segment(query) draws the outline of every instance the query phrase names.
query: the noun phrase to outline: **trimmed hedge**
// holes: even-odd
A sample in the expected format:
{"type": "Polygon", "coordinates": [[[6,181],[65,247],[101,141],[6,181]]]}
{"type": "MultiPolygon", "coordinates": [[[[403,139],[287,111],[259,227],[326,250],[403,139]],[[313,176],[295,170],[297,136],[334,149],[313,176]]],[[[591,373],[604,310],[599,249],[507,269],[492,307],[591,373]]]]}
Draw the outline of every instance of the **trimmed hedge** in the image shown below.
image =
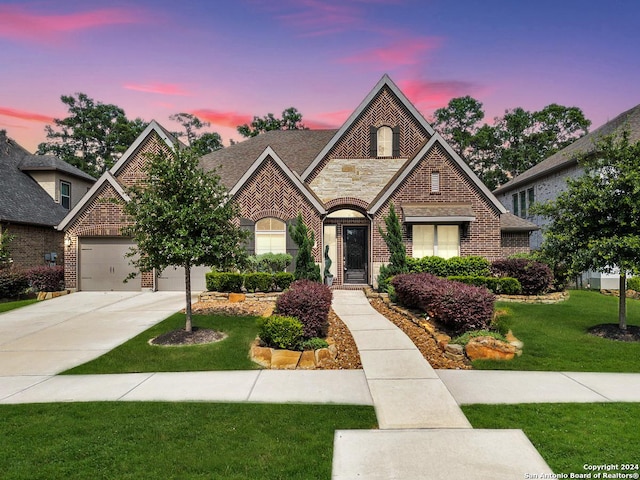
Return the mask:
{"type": "Polygon", "coordinates": [[[423,257],[418,259],[408,258],[407,261],[409,273],[430,273],[439,277],[460,276],[490,276],[490,262],[484,258],[479,256],[455,257],[447,259],[435,256],[428,257],[423,257]]]}
{"type": "Polygon", "coordinates": [[[60,291],[64,289],[64,267],[60,266],[54,266],[52,267],[44,266],[30,268],[26,273],[30,288],[37,292],[49,292],[60,291]]]}
{"type": "Polygon", "coordinates": [[[520,293],[522,289],[520,283],[517,279],[509,277],[496,277],[474,276],[451,276],[447,279],[449,280],[479,287],[484,287],[491,291],[493,294],[516,295],[520,293]]]}
{"type": "Polygon", "coordinates": [[[522,289],[522,294],[527,295],[537,295],[546,293],[553,285],[553,275],[550,269],[546,264],[528,259],[522,258],[512,258],[494,261],[490,266],[492,274],[498,277],[510,277],[515,278],[520,282],[522,289]]]}
{"type": "Polygon", "coordinates": [[[303,338],[303,324],[297,319],[292,317],[282,316],[272,316],[258,321],[259,335],[260,339],[269,347],[283,349],[297,350],[302,342],[303,338]]]}
{"type": "Polygon", "coordinates": [[[295,278],[293,273],[287,272],[279,272],[274,275],[274,281],[276,288],[281,290],[285,290],[290,287],[293,282],[295,278]]]}
{"type": "Polygon", "coordinates": [[[282,253],[265,253],[255,256],[250,256],[248,257],[250,268],[255,272],[262,272],[275,274],[275,273],[284,271],[292,262],[292,257],[290,254],[282,253]]]}
{"type": "Polygon", "coordinates": [[[294,275],[289,272],[280,272],[273,274],[262,272],[253,272],[244,274],[232,272],[210,272],[206,274],[206,287],[208,291],[225,292],[241,292],[243,285],[248,292],[269,292],[277,289],[286,290],[294,280],[294,275]]]}
{"type": "Polygon", "coordinates": [[[399,302],[409,308],[418,308],[444,325],[456,332],[464,332],[470,330],[486,329],[491,321],[494,308],[494,295],[484,288],[446,280],[427,273],[420,274],[401,274],[394,277],[391,282],[395,290],[399,302]]]}
{"type": "Polygon", "coordinates": [[[0,298],[5,299],[16,298],[23,294],[29,286],[29,280],[25,271],[20,270],[16,268],[2,268],[0,271],[0,298]]]}
{"type": "Polygon", "coordinates": [[[307,280],[297,280],[291,284],[290,288],[281,295],[279,297],[276,302],[276,308],[278,313],[286,316],[291,316],[297,318],[303,325],[305,339],[316,337],[325,338],[327,335],[329,325],[328,318],[331,305],[332,293],[329,287],[320,283],[307,280]]]}
{"type": "Polygon", "coordinates": [[[210,272],[206,274],[206,286],[208,291],[230,292],[234,292],[238,293],[242,291],[243,279],[243,274],[232,272],[210,272]]]}
{"type": "Polygon", "coordinates": [[[244,285],[247,291],[252,292],[267,292],[271,290],[274,282],[274,277],[271,273],[259,272],[254,273],[250,273],[244,274],[244,285]]]}

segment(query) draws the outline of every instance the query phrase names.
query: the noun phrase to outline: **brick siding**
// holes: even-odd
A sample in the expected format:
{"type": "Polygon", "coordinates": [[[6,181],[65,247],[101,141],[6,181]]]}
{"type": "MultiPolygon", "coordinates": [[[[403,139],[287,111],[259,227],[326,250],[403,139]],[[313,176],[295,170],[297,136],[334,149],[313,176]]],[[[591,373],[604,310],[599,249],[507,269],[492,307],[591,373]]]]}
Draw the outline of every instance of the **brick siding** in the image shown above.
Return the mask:
{"type": "Polygon", "coordinates": [[[54,252],[58,255],[56,264],[60,265],[64,265],[64,247],[63,242],[64,236],[62,232],[56,231],[54,227],[14,224],[8,224],[2,223],[0,230],[4,233],[6,232],[15,238],[9,245],[10,254],[13,261],[13,265],[23,268],[28,268],[38,266],[48,265],[49,263],[45,261],[45,254],[54,252]]]}

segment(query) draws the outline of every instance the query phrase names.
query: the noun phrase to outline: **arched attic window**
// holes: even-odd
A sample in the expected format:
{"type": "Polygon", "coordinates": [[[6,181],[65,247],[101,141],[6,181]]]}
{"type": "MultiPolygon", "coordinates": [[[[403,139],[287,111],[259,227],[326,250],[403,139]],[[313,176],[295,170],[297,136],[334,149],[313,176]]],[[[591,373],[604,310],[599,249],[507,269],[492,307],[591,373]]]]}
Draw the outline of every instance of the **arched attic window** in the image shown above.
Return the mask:
{"type": "Polygon", "coordinates": [[[385,126],[378,127],[370,126],[370,139],[371,143],[370,154],[371,157],[399,157],[400,155],[399,141],[400,131],[398,126],[392,128],[392,127],[384,125],[385,126]]]}

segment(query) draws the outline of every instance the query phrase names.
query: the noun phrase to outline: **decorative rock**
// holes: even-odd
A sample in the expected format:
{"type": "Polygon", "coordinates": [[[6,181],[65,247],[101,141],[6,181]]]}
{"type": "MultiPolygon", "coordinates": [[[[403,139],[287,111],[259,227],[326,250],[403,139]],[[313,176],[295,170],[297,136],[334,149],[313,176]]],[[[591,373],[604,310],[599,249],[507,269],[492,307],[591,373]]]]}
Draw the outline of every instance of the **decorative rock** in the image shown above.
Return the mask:
{"type": "Polygon", "coordinates": [[[517,350],[521,351],[522,350],[524,345],[522,341],[521,341],[516,337],[513,334],[511,330],[509,330],[509,331],[505,337],[507,341],[510,345],[514,346],[517,350]]]}
{"type": "Polygon", "coordinates": [[[448,344],[445,348],[445,352],[447,352],[452,354],[456,354],[461,355],[459,354],[464,354],[464,349],[462,345],[456,344],[448,344]]]}
{"type": "Polygon", "coordinates": [[[445,350],[444,355],[445,357],[451,360],[456,361],[462,361],[465,359],[465,355],[463,354],[456,354],[446,351],[445,350]]]}
{"type": "Polygon", "coordinates": [[[316,364],[318,365],[324,362],[325,361],[331,361],[333,360],[333,356],[328,348],[323,348],[315,351],[315,356],[316,364]]]}
{"type": "Polygon", "coordinates": [[[301,356],[301,352],[297,352],[288,350],[277,350],[273,349],[271,356],[271,369],[295,370],[297,366],[301,356]]]}
{"type": "Polygon", "coordinates": [[[271,368],[272,349],[266,347],[262,347],[254,343],[251,347],[251,357],[252,361],[265,368],[271,368]]]}
{"type": "Polygon", "coordinates": [[[452,338],[448,335],[441,333],[436,333],[435,338],[436,342],[441,349],[444,350],[448,344],[451,339],[452,338]]]}
{"type": "Polygon", "coordinates": [[[465,349],[467,357],[472,360],[483,359],[506,360],[510,360],[514,358],[516,350],[514,346],[511,345],[491,337],[475,337],[470,340],[465,349]]]}
{"type": "Polygon", "coordinates": [[[229,293],[228,301],[231,303],[235,303],[244,302],[246,298],[246,295],[241,293],[229,293]]]}
{"type": "Polygon", "coordinates": [[[270,306],[266,308],[262,315],[262,317],[266,318],[271,316],[272,315],[273,315],[274,310],[274,306],[270,306]]]}
{"type": "Polygon", "coordinates": [[[315,352],[312,350],[308,350],[302,352],[297,368],[300,369],[315,369],[316,365],[315,358],[315,352]]]}
{"type": "Polygon", "coordinates": [[[429,322],[425,320],[423,320],[419,322],[420,326],[422,326],[426,332],[432,335],[436,334],[436,328],[429,322]]]}
{"type": "Polygon", "coordinates": [[[337,346],[334,344],[329,344],[329,345],[327,348],[331,354],[333,360],[334,359],[337,357],[338,349],[337,351],[337,346]]]}

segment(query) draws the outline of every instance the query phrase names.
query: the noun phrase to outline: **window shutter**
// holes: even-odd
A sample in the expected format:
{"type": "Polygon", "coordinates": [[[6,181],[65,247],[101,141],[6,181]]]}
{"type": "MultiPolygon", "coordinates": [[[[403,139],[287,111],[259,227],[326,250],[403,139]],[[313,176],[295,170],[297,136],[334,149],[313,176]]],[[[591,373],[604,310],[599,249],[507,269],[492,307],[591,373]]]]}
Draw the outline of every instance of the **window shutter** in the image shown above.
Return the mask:
{"type": "Polygon", "coordinates": [[[370,130],[370,157],[373,158],[377,157],[377,128],[371,125],[370,130]]]}
{"type": "Polygon", "coordinates": [[[286,253],[292,256],[292,262],[290,266],[285,270],[292,273],[295,272],[295,264],[298,251],[298,247],[291,237],[289,229],[291,225],[296,223],[296,218],[293,219],[286,222],[286,253]]]}
{"type": "Polygon", "coordinates": [[[396,125],[393,129],[392,151],[392,156],[395,157],[400,157],[400,127],[396,125]]]}
{"type": "Polygon", "coordinates": [[[245,240],[245,248],[250,256],[255,254],[255,223],[250,219],[244,218],[240,218],[240,228],[249,232],[251,236],[245,240]]]}

